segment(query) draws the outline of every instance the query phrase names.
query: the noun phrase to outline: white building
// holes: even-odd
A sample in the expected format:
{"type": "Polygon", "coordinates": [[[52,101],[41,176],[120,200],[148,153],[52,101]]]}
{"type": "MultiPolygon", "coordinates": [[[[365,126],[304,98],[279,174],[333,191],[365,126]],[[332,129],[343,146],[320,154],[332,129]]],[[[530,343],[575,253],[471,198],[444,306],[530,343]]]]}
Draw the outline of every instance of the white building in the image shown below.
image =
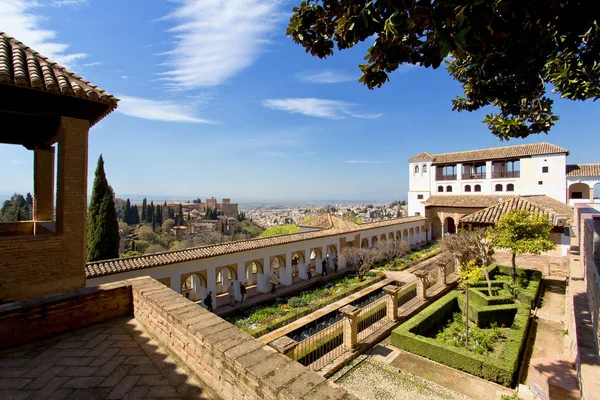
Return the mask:
{"type": "Polygon", "coordinates": [[[432,154],[425,152],[409,159],[409,177],[408,210],[409,216],[425,215],[425,202],[432,196],[481,195],[493,196],[520,195],[545,195],[565,203],[567,198],[566,159],[569,150],[547,143],[538,143],[450,153],[432,154]]]}

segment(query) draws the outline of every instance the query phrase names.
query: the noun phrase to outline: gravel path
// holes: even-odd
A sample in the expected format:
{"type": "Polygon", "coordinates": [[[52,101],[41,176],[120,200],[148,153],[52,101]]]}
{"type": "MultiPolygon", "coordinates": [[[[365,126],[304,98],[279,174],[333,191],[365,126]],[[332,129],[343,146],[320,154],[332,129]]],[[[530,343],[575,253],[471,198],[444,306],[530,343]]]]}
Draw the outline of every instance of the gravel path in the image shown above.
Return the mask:
{"type": "Polygon", "coordinates": [[[469,400],[467,396],[460,395],[441,386],[407,373],[402,373],[388,364],[377,361],[370,356],[363,355],[358,357],[353,363],[339,371],[331,379],[361,399],[370,400],[391,400],[395,399],[402,400],[447,400],[451,399],[462,400],[469,400]]]}

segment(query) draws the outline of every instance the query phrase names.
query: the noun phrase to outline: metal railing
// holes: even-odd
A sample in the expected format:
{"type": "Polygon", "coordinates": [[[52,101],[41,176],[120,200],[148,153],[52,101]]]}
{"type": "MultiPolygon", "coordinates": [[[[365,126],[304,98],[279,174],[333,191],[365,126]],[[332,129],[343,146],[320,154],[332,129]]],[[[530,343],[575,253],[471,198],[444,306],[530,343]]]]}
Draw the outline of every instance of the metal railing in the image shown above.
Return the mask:
{"type": "Polygon", "coordinates": [[[504,178],[519,178],[520,176],[520,170],[516,170],[518,171],[493,171],[492,173],[492,177],[493,179],[504,178]]]}
{"type": "Polygon", "coordinates": [[[298,343],[294,350],[294,359],[303,365],[315,370],[319,370],[339,356],[344,352],[343,339],[343,323],[339,322],[322,330],[308,338],[298,343]]]}
{"type": "Polygon", "coordinates": [[[449,181],[456,180],[457,176],[456,174],[447,174],[445,175],[436,175],[436,181],[449,181]]]}
{"type": "Polygon", "coordinates": [[[407,292],[399,296],[398,301],[398,307],[401,307],[413,299],[417,296],[417,288],[416,283],[412,283],[412,289],[411,289],[407,292]]]}
{"type": "Polygon", "coordinates": [[[486,172],[473,172],[469,173],[463,173],[462,175],[462,179],[465,180],[484,179],[486,178],[486,172]]]}
{"type": "Polygon", "coordinates": [[[358,315],[358,341],[361,341],[384,326],[387,322],[387,299],[383,298],[362,307],[358,315]]]}

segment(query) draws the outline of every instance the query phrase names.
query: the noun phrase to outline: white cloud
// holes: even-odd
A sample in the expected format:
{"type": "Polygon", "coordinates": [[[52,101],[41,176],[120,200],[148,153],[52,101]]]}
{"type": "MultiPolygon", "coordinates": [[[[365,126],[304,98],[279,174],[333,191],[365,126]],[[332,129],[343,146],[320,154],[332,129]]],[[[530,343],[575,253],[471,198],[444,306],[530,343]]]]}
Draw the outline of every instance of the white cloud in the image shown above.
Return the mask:
{"type": "Polygon", "coordinates": [[[68,53],[69,45],[56,41],[57,32],[42,28],[41,23],[45,17],[31,13],[35,10],[44,6],[38,2],[23,0],[0,0],[0,21],[2,21],[2,30],[43,55],[69,68],[77,61],[88,56],[84,53],[68,53]]]}
{"type": "Polygon", "coordinates": [[[51,0],[50,4],[55,7],[61,7],[66,6],[74,8],[85,5],[89,7],[89,1],[87,0],[51,0]]]}
{"type": "Polygon", "coordinates": [[[24,164],[28,164],[32,162],[31,161],[19,160],[12,159],[11,158],[10,163],[18,165],[24,164]]]}
{"type": "Polygon", "coordinates": [[[152,100],[143,98],[119,95],[121,96],[116,96],[121,99],[117,111],[129,116],[150,120],[169,122],[203,123],[212,124],[216,124],[216,122],[196,117],[192,108],[189,104],[165,100],[152,100]]]}
{"type": "Polygon", "coordinates": [[[269,108],[286,111],[292,113],[297,113],[309,116],[332,119],[343,119],[347,116],[364,119],[375,119],[381,117],[382,113],[376,114],[365,114],[357,113],[351,110],[357,106],[352,103],[342,101],[326,99],[308,98],[287,98],[285,99],[268,99],[263,101],[263,105],[269,108]]]}
{"type": "Polygon", "coordinates": [[[307,82],[313,83],[326,84],[339,83],[353,81],[357,81],[358,77],[352,75],[345,72],[333,70],[327,70],[325,71],[306,71],[296,74],[296,77],[300,80],[307,82]]]}
{"type": "Polygon", "coordinates": [[[129,79],[129,77],[125,75],[120,76],[121,79],[129,79]]]}
{"type": "Polygon", "coordinates": [[[345,163],[350,164],[376,164],[389,163],[389,161],[377,160],[346,160],[345,163]]]}
{"type": "Polygon", "coordinates": [[[170,69],[160,75],[173,89],[186,90],[223,84],[242,70],[253,64],[265,46],[269,35],[283,15],[278,10],[280,0],[265,0],[258,2],[251,0],[178,0],[179,6],[163,19],[175,21],[176,25],[168,31],[174,35],[175,47],[166,53],[167,59],[164,65],[170,69]]]}
{"type": "Polygon", "coordinates": [[[81,66],[84,67],[88,67],[99,66],[103,64],[102,62],[92,62],[88,63],[82,63],[81,66]]]}

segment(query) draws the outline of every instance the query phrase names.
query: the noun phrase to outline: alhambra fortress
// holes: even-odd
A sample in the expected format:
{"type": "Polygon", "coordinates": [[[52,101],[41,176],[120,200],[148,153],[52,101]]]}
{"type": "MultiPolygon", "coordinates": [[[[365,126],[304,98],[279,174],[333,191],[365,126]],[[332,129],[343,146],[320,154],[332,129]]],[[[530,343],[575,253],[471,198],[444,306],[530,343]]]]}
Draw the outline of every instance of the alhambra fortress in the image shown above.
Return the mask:
{"type": "MultiPolygon", "coordinates": [[[[344,247],[371,249],[379,242],[404,242],[413,250],[464,229],[492,226],[511,210],[525,210],[549,219],[556,249],[539,256],[518,255],[519,265],[567,282],[564,313],[559,322],[564,325],[564,360],[572,372],[561,382],[548,370],[532,376],[531,391],[540,398],[555,386],[586,399],[600,397],[599,332],[600,292],[600,192],[600,164],[568,164],[569,150],[544,142],[441,154],[423,152],[409,159],[408,217],[359,225],[328,213],[302,224],[300,233],[239,241],[133,257],[85,263],[89,128],[117,109],[118,99],[4,33],[0,33],[0,120],[2,127],[20,127],[0,130],[0,143],[23,146],[34,153],[34,220],[0,224],[0,398],[128,398],[145,397],[252,399],[356,399],[349,391],[326,378],[388,335],[391,331],[456,286],[456,265],[437,263],[435,257],[400,272],[385,274],[377,283],[258,338],[222,319],[241,306],[240,282],[247,283],[246,308],[309,288],[316,282],[325,281],[323,267],[329,264],[329,274],[342,277],[352,269],[340,257],[344,247]],[[294,333],[334,311],[340,315],[327,329],[340,329],[339,342],[323,364],[317,359],[307,362],[299,349],[316,343],[294,333]],[[359,299],[373,294],[378,311],[368,314],[359,299]],[[233,283],[235,303],[231,307],[228,290],[233,283]],[[273,275],[278,279],[277,293],[272,293],[273,275]],[[213,313],[207,310],[206,297],[212,298],[213,313]]],[[[202,215],[208,208],[221,210],[224,219],[236,219],[238,204],[210,199],[203,203],[186,203],[187,212],[202,215]]],[[[496,263],[510,265],[510,252],[496,251],[496,263]]]]}

